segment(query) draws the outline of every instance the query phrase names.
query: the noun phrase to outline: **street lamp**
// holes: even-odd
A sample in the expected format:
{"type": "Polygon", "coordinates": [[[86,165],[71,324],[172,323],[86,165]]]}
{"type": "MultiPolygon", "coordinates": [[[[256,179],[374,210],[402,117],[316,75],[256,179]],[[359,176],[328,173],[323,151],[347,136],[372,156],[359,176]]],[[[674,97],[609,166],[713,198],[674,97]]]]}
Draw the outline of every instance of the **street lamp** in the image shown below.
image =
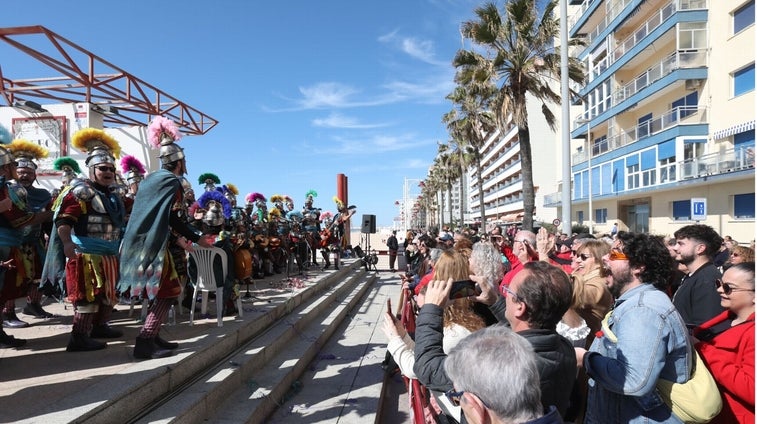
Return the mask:
{"type": "Polygon", "coordinates": [[[592,163],[591,161],[593,153],[593,147],[591,137],[591,118],[579,118],[574,122],[579,125],[587,124],[587,138],[586,136],[588,147],[588,203],[589,215],[589,233],[593,235],[593,211],[592,198],[593,194],[592,189],[592,163]]]}

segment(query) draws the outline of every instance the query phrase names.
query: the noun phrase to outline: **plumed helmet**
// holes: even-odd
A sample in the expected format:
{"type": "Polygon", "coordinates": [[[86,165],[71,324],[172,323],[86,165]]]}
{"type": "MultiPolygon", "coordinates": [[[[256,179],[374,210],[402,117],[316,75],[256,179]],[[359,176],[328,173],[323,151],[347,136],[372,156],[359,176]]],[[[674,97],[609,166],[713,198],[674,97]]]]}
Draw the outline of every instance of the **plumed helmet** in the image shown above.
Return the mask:
{"type": "Polygon", "coordinates": [[[202,219],[204,224],[213,227],[221,226],[224,225],[226,219],[231,218],[231,206],[228,200],[224,196],[223,194],[217,191],[206,191],[198,200],[199,206],[206,211],[202,219]]]}
{"type": "Polygon", "coordinates": [[[61,176],[62,184],[65,186],[69,185],[77,176],[77,174],[81,174],[81,170],[77,161],[70,157],[65,156],[59,158],[54,161],[53,166],[54,170],[59,171],[63,173],[62,178],[61,176]]]}
{"type": "Polygon", "coordinates": [[[144,175],[146,171],[143,164],[135,157],[130,155],[125,155],[120,159],[121,168],[122,172],[126,179],[128,183],[132,184],[136,184],[140,182],[144,179],[144,175]]]}
{"type": "Polygon", "coordinates": [[[88,154],[85,165],[90,168],[103,163],[115,165],[115,160],[120,157],[120,145],[114,138],[102,130],[94,128],[83,128],[75,133],[72,137],[72,145],[79,150],[88,154]]]}
{"type": "Polygon", "coordinates": [[[37,169],[37,164],[33,161],[48,157],[48,150],[37,144],[27,140],[21,139],[15,139],[8,147],[8,148],[14,156],[18,168],[27,168],[35,170],[37,169]]]}
{"type": "Polygon", "coordinates": [[[162,163],[165,164],[176,162],[185,158],[185,155],[182,148],[175,143],[182,137],[175,123],[171,120],[161,116],[156,116],[148,127],[148,140],[152,146],[159,149],[159,157],[162,163]]]}
{"type": "Polygon", "coordinates": [[[315,197],[317,197],[317,193],[316,191],[311,189],[306,194],[306,198],[305,202],[308,204],[312,204],[314,200],[315,197]]]}
{"type": "Polygon", "coordinates": [[[203,173],[198,177],[198,182],[205,185],[205,191],[215,191],[216,189],[215,185],[221,183],[220,178],[216,175],[212,173],[203,173]]]}

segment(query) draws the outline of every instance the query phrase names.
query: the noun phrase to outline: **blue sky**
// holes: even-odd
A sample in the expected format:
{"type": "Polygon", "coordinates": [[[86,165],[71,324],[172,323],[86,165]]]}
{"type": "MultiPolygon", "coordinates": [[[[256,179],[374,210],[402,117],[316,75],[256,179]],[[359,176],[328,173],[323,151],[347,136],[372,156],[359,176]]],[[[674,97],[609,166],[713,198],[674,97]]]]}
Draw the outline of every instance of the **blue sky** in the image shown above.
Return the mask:
{"type": "MultiPolygon", "coordinates": [[[[29,2],[4,1],[0,23],[3,27],[42,25],[218,120],[219,124],[203,136],[187,137],[180,142],[188,154],[189,179],[200,189],[197,177],[204,172],[216,173],[224,183],[232,183],[240,189],[239,203],[248,192],[290,195],[299,209],[308,190],[317,190],[316,206],[333,211],[337,173],[346,174],[349,184],[349,203],[358,206],[357,215],[376,214],[378,226],[389,226],[399,211],[394,201],[402,199],[404,179],[423,179],[435,155],[437,143],[446,141],[448,136],[440,117],[453,107],[444,97],[454,88],[451,60],[461,46],[460,23],[472,18],[474,8],[482,2],[462,0],[316,1],[269,2],[218,0],[212,2],[193,0],[152,1],[134,0],[128,2],[35,0],[31,9],[29,2]]],[[[13,79],[51,76],[10,73],[14,66],[0,59],[5,76],[13,79]]]]}

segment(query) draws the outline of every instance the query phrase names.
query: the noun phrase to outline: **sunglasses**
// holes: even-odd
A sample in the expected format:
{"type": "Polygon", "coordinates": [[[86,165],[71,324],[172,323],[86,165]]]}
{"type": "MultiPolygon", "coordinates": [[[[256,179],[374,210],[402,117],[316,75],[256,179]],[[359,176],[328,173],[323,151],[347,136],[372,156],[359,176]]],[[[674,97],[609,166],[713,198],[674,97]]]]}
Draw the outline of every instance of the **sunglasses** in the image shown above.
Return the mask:
{"type": "Polygon", "coordinates": [[[722,287],[724,295],[730,295],[732,292],[737,291],[749,291],[753,292],[756,290],[752,289],[749,289],[734,287],[731,284],[724,282],[720,279],[715,279],[715,285],[717,289],[722,287]]]}
{"type": "Polygon", "coordinates": [[[102,172],[108,172],[115,173],[116,169],[115,167],[103,166],[96,166],[95,168],[98,170],[102,172]]]}
{"type": "Polygon", "coordinates": [[[593,256],[589,255],[591,254],[581,253],[583,254],[579,254],[575,255],[576,258],[580,258],[582,261],[586,261],[593,256]]]}
{"type": "Polygon", "coordinates": [[[609,260],[612,261],[625,261],[630,259],[624,254],[624,253],[619,250],[615,249],[612,249],[609,253],[609,260]]]}

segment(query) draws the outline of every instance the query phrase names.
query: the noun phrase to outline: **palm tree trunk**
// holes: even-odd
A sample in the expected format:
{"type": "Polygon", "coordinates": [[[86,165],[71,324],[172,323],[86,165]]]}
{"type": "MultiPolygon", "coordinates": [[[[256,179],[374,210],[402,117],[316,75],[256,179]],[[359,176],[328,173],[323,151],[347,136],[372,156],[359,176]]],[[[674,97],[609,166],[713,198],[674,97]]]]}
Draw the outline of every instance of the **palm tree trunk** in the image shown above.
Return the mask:
{"type": "Polygon", "coordinates": [[[533,231],[533,215],[535,207],[535,193],[533,179],[533,166],[530,139],[530,131],[527,125],[519,126],[518,132],[521,157],[521,171],[523,179],[522,185],[523,189],[523,203],[524,207],[523,228],[525,230],[533,231]]]}
{"type": "Polygon", "coordinates": [[[452,193],[452,185],[450,181],[447,188],[448,192],[448,209],[450,221],[451,226],[454,223],[453,216],[452,193]]]}
{"type": "Polygon", "coordinates": [[[485,230],[486,224],[485,212],[484,205],[485,207],[483,186],[483,181],[481,173],[482,172],[480,155],[476,154],[476,163],[477,181],[479,201],[480,215],[480,219],[481,229],[485,230]]]}

